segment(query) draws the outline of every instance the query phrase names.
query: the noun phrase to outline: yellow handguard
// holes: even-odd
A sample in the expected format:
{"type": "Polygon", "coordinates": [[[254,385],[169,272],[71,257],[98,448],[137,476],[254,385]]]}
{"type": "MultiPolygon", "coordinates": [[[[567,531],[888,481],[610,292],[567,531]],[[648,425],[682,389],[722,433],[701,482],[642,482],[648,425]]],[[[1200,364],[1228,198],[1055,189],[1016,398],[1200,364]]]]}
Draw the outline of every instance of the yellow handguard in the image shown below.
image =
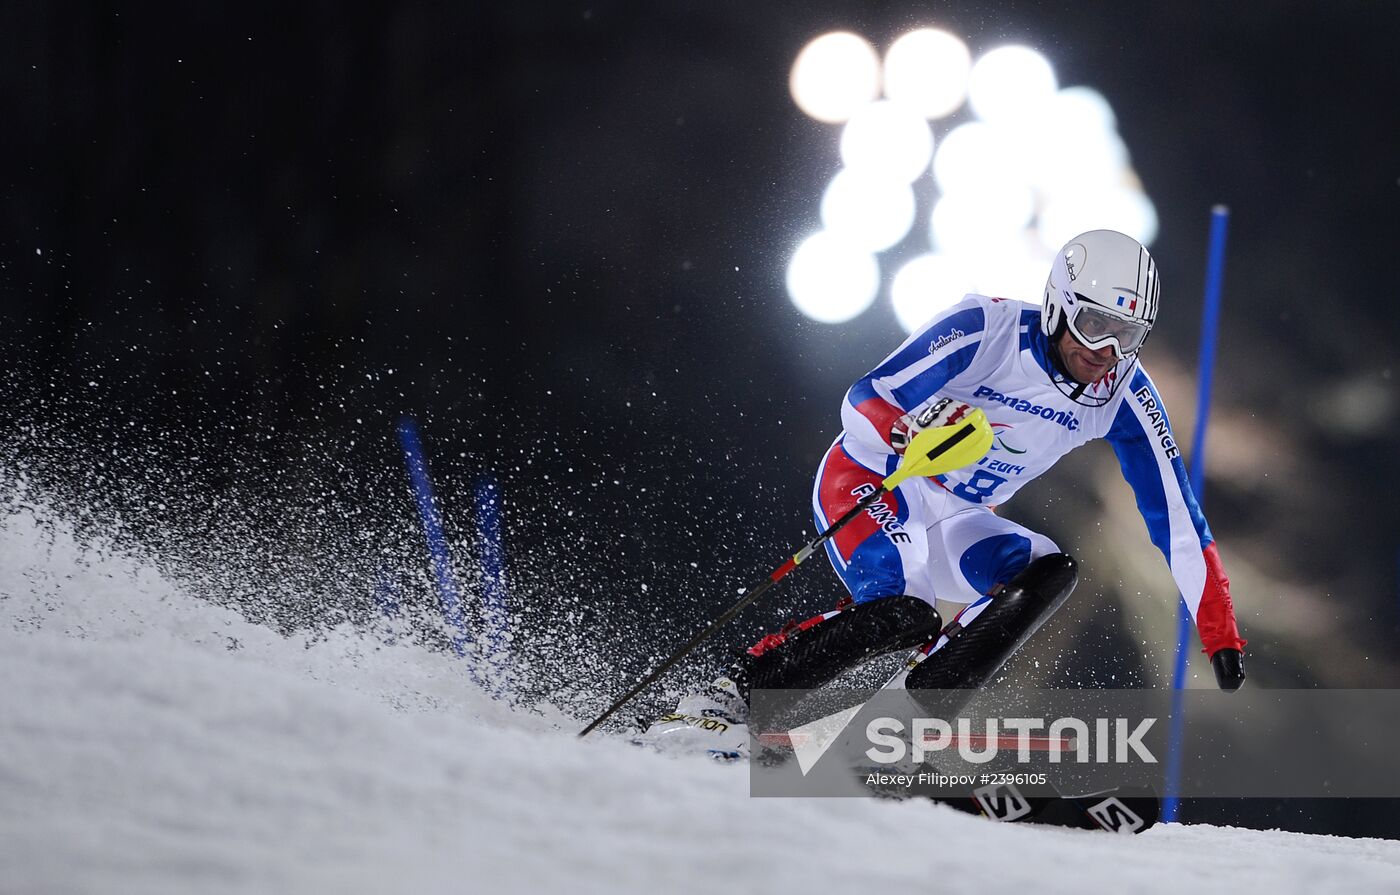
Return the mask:
{"type": "Polygon", "coordinates": [[[993,441],[993,430],[983,411],[978,407],[955,424],[923,429],[911,440],[896,471],[883,480],[884,490],[892,490],[908,478],[934,476],[965,467],[977,462],[990,451],[993,441]]]}

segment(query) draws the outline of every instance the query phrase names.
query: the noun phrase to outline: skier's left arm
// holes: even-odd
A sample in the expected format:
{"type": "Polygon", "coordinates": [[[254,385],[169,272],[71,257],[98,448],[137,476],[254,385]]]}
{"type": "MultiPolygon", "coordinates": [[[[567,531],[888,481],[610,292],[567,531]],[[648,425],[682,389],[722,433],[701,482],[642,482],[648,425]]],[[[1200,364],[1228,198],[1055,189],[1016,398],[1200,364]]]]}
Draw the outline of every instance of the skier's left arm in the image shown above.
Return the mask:
{"type": "Polygon", "coordinates": [[[1245,644],[1238,631],[1226,575],[1207,522],[1196,500],[1162,401],[1146,372],[1138,368],[1107,435],[1134,494],[1153,543],[1162,551],[1197,627],[1205,651],[1209,655],[1222,689],[1238,689],[1244,678],[1242,651],[1245,644]]]}

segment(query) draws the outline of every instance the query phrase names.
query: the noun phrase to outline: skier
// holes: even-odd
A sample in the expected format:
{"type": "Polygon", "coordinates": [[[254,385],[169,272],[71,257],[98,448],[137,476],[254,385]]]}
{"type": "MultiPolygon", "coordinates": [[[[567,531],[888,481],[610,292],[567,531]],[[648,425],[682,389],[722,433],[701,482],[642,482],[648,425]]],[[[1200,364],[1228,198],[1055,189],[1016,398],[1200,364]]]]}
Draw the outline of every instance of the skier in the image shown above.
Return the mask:
{"type": "Polygon", "coordinates": [[[1040,308],[1017,301],[972,294],[929,322],[848,390],[841,411],[844,429],[819,463],[813,497],[817,527],[824,530],[893,472],[912,436],[930,426],[954,424],[975,407],[983,409],[996,435],[992,449],[975,464],[934,478],[909,478],[826,543],[829,559],[849,593],[835,609],[762,638],[704,691],[691,695],[642,733],[638,742],[735,759],[748,755],[747,700],[750,689],[815,688],[871,657],[918,648],[897,684],[914,689],[976,688],[987,682],[1038,627],[1066,601],[1077,580],[1076,563],[1047,537],[992,512],[1075,447],[1099,437],[1111,443],[1154,543],[1165,556],[1222,689],[1235,690],[1245,681],[1242,647],[1225,575],[1208,525],[1194,497],[1162,400],[1138,357],[1156,319],[1159,291],[1156,263],[1136,240],[1112,230],[1094,230],[1073,238],[1054,258],[1040,308]],[[967,605],[946,626],[935,609],[935,597],[967,605]]]}

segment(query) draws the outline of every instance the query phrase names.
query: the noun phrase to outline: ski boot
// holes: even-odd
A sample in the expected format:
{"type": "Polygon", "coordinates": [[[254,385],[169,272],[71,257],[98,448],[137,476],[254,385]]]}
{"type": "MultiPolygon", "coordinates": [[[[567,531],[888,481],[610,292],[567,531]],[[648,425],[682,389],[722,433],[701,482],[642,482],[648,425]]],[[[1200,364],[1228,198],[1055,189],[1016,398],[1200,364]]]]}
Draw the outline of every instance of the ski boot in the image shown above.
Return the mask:
{"type": "Polygon", "coordinates": [[[654,721],[630,741],[666,754],[703,754],[716,761],[726,763],[748,760],[749,754],[748,706],[730,677],[719,677],[700,692],[683,697],[675,709],[654,721]]]}

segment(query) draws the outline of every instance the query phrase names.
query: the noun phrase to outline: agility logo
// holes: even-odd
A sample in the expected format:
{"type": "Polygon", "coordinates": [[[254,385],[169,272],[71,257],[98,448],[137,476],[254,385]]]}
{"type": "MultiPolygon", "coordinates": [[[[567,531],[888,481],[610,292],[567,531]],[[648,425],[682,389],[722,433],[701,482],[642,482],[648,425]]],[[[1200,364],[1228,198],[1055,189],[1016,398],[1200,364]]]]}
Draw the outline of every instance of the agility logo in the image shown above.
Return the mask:
{"type": "Polygon", "coordinates": [[[1002,436],[1006,434],[998,430],[1015,428],[1012,424],[998,423],[992,423],[991,426],[994,431],[994,442],[992,450],[1004,450],[1013,454],[1023,454],[1027,451],[1023,449],[1016,449],[1005,442],[1002,436]]]}
{"type": "Polygon", "coordinates": [[[929,353],[932,354],[961,338],[965,336],[965,332],[956,328],[939,337],[929,345],[929,353]]]}

